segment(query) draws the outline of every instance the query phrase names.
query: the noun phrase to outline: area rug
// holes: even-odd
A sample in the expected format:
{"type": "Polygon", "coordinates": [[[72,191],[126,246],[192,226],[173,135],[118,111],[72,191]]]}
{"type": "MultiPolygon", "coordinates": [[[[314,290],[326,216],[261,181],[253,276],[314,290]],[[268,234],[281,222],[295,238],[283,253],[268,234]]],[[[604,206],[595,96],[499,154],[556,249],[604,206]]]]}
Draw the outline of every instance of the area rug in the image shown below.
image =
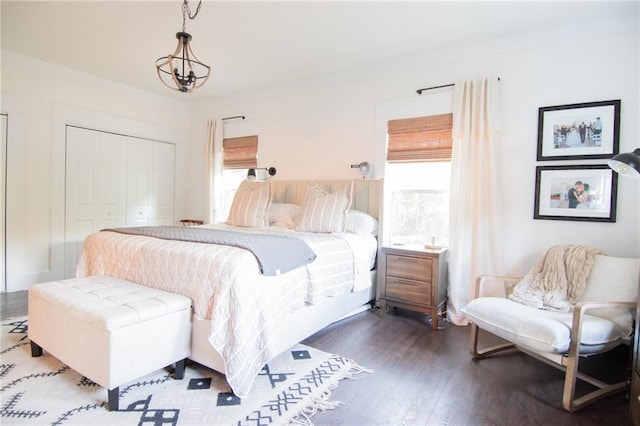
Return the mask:
{"type": "Polygon", "coordinates": [[[32,358],[27,333],[27,317],[3,321],[1,327],[0,403],[1,407],[0,424],[5,425],[230,425],[312,424],[311,417],[316,410],[335,408],[341,403],[330,399],[331,392],[341,379],[354,377],[357,373],[368,371],[351,360],[300,344],[281,354],[266,365],[257,377],[248,397],[240,399],[231,392],[223,375],[196,363],[188,363],[183,380],[174,380],[171,368],[160,370],[120,387],[119,411],[109,412],[107,402],[107,391],[71,369],[46,352],[40,357],[32,358]]]}

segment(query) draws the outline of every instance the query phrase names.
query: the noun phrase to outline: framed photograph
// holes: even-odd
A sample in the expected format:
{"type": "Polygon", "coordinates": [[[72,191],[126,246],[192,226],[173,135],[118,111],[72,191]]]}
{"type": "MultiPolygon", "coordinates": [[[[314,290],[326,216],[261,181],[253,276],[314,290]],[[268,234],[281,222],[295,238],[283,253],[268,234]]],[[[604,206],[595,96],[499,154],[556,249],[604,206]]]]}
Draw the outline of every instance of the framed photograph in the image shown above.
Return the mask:
{"type": "Polygon", "coordinates": [[[617,173],[605,165],[573,165],[571,166],[540,166],[536,167],[534,219],[607,222],[616,222],[617,173]]]}
{"type": "Polygon", "coordinates": [[[546,107],[539,108],[538,129],[538,142],[537,161],[566,159],[600,159],[609,158],[619,152],[619,120],[620,100],[605,101],[546,107]]]}

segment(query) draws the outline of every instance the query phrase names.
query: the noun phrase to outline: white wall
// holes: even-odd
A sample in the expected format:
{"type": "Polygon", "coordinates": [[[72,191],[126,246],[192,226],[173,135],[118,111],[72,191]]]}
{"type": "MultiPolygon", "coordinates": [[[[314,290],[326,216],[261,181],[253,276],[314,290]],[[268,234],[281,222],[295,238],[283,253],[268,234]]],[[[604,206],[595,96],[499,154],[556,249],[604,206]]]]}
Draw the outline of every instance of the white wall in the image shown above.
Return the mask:
{"type": "MultiPolygon", "coordinates": [[[[547,247],[562,243],[591,244],[612,255],[640,257],[640,185],[638,181],[619,179],[616,223],[533,220],[538,107],[615,99],[621,99],[620,152],[628,152],[639,146],[639,67],[638,16],[626,20],[563,28],[554,33],[534,34],[461,49],[437,52],[404,62],[328,77],[324,80],[297,84],[275,90],[248,93],[202,103],[192,108],[190,119],[190,167],[188,171],[189,193],[186,200],[188,215],[204,218],[204,154],[207,119],[239,115],[264,123],[259,145],[259,167],[276,166],[279,179],[356,178],[358,174],[348,165],[367,160],[373,163],[374,176],[384,176],[384,140],[376,131],[376,105],[416,98],[415,90],[483,75],[499,75],[503,117],[502,163],[507,239],[503,245],[506,273],[523,274],[547,247]]],[[[592,160],[570,162],[576,164],[605,162],[592,160]]],[[[550,165],[558,162],[545,162],[538,165],[550,165]]]]}
{"type": "Polygon", "coordinates": [[[13,289],[62,276],[63,265],[64,207],[63,128],[66,123],[176,143],[176,217],[205,217],[204,160],[207,119],[243,115],[260,128],[259,167],[276,166],[279,179],[358,178],[351,165],[365,160],[372,163],[374,176],[384,176],[384,149],[376,122],[376,105],[415,100],[415,89],[482,75],[500,75],[504,130],[502,151],[505,197],[507,201],[505,230],[510,237],[503,245],[507,273],[524,273],[547,246],[558,243],[582,243],[598,246],[610,254],[640,257],[640,183],[619,179],[617,223],[603,223],[533,220],[538,107],[621,98],[621,152],[628,152],[639,146],[639,44],[637,15],[622,22],[581,23],[550,33],[532,34],[454,50],[435,51],[418,58],[330,76],[324,79],[212,100],[189,107],[121,85],[2,51],[1,111],[9,114],[7,201],[8,272],[20,278],[13,289]]]}
{"type": "MultiPolygon", "coordinates": [[[[8,52],[2,50],[2,88],[1,111],[8,114],[7,217],[7,291],[23,289],[33,283],[62,278],[64,273],[64,178],[65,125],[68,124],[176,143],[176,176],[179,176],[177,188],[182,188],[186,157],[187,123],[187,106],[98,78],[8,52]]],[[[182,207],[182,199],[179,194],[175,204],[182,207]]]]}

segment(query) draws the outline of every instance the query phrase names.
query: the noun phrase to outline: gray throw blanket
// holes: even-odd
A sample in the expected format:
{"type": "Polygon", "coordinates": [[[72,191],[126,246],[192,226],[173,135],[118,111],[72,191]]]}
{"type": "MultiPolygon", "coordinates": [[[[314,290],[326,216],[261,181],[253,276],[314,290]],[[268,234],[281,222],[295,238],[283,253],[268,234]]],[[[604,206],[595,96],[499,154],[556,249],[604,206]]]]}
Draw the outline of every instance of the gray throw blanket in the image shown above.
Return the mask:
{"type": "Polygon", "coordinates": [[[306,242],[299,238],[293,236],[276,234],[254,234],[224,230],[192,227],[170,226],[147,226],[143,227],[109,228],[102,230],[134,235],[147,236],[162,239],[201,243],[228,245],[246,249],[253,253],[258,261],[262,275],[274,276],[282,274],[312,262],[316,259],[316,255],[306,242]]]}

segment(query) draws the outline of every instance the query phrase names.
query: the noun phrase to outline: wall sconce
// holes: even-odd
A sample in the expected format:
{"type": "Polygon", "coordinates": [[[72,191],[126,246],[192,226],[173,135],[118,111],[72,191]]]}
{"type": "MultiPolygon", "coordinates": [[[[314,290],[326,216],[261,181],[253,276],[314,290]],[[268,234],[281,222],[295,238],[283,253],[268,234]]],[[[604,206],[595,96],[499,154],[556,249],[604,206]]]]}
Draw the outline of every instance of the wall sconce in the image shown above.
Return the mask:
{"type": "Polygon", "coordinates": [[[256,174],[257,170],[264,170],[269,176],[262,179],[260,180],[266,180],[276,175],[276,170],[273,166],[268,168],[252,168],[248,169],[247,176],[247,180],[251,181],[255,181],[257,179],[257,175],[256,174]]]}
{"type": "Polygon", "coordinates": [[[621,175],[635,179],[640,178],[640,148],[636,148],[633,152],[619,154],[608,160],[608,166],[621,175]]]}
{"type": "Polygon", "coordinates": [[[370,170],[370,164],[367,162],[362,162],[358,164],[353,164],[349,167],[354,168],[356,168],[359,174],[363,176],[363,179],[369,174],[370,170]]]}

